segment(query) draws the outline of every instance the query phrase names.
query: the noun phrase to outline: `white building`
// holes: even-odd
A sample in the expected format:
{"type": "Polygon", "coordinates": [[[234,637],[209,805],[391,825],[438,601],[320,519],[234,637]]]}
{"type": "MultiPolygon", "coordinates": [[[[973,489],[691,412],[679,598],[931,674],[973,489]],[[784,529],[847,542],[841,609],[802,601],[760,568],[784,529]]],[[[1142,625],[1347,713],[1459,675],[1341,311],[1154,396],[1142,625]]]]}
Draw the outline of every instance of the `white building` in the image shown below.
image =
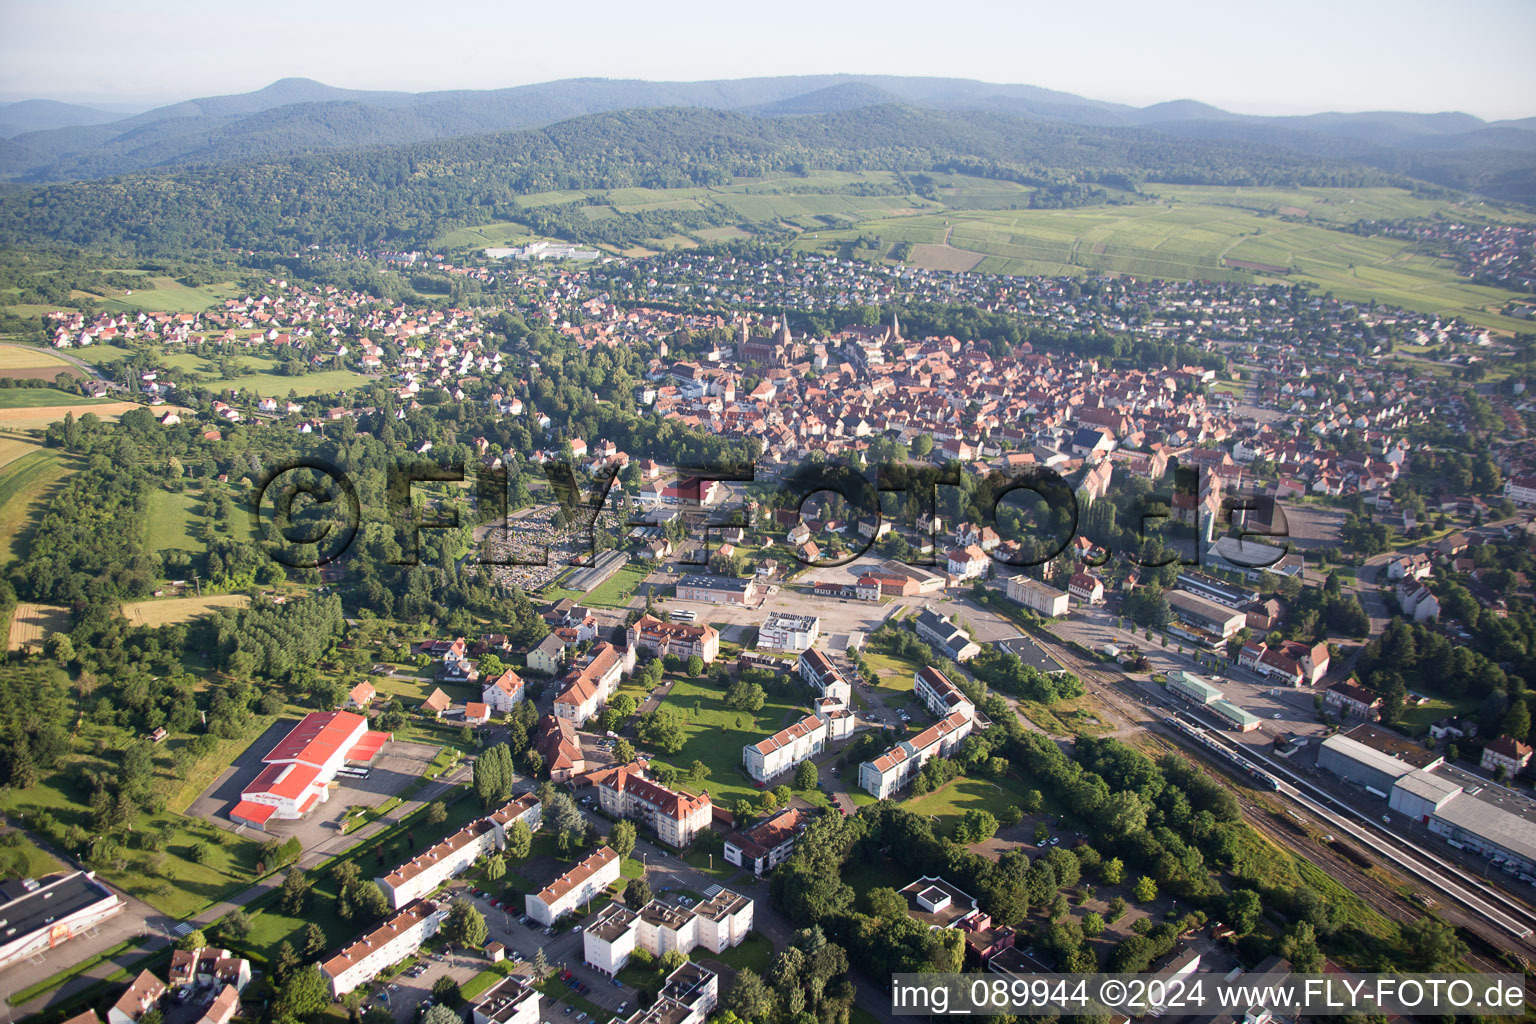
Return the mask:
{"type": "Polygon", "coordinates": [[[448,906],[428,901],[416,901],[397,912],[372,931],[343,949],[321,965],[321,971],[330,980],[333,996],[338,998],[369,981],[383,970],[417,951],[426,940],[438,932],[447,914],[448,906]]]}
{"type": "Polygon", "coordinates": [[[825,749],[829,728],[826,720],[816,715],[808,715],[801,720],[754,744],[746,744],[743,748],[743,763],[748,773],[754,780],[765,782],[794,768],[800,763],[819,754],[825,749]]]}
{"type": "Polygon", "coordinates": [[[969,717],[975,716],[975,706],[947,676],[930,666],[923,666],[914,675],[914,693],[934,716],[941,719],[959,711],[969,717]]]}
{"type": "Polygon", "coordinates": [[[605,846],[587,857],[550,883],[542,892],[525,896],[525,908],[529,916],[545,925],[550,925],[585,902],[598,896],[620,876],[620,859],[615,850],[605,846]]]}
{"type": "Polygon", "coordinates": [[[1021,574],[1010,578],[1005,582],[1005,593],[1009,599],[1046,617],[1058,617],[1067,613],[1069,606],[1069,595],[1030,577],[1021,574]]]}
{"type": "Polygon", "coordinates": [[[679,967],[669,975],[654,1004],[647,1008],[637,1009],[623,1024],[704,1024],[718,1004],[718,977],[712,970],[698,963],[688,962],[679,967]]]}
{"type": "Polygon", "coordinates": [[[126,906],[117,894],[95,878],[94,872],[78,871],[41,884],[30,880],[11,880],[0,884],[0,920],[5,921],[5,934],[0,937],[0,969],[50,950],[121,912],[126,906]]]}
{"type": "Polygon", "coordinates": [[[696,795],[673,790],[635,772],[614,771],[597,785],[601,809],[610,816],[637,820],[647,825],[660,841],[679,849],[688,846],[699,832],[709,828],[713,817],[713,806],[707,793],[696,795]]]}
{"type": "Polygon", "coordinates": [[[540,1019],[540,992],[531,985],[526,985],[523,978],[514,976],[503,979],[484,992],[472,1005],[472,1024],[536,1024],[540,1019]]]}
{"type": "Polygon", "coordinates": [[[722,890],[714,896],[690,908],[653,900],[636,911],[618,904],[610,904],[597,914],[583,933],[585,961],[604,973],[613,976],[626,965],[636,946],[658,957],[672,950],[687,954],[700,947],[717,954],[740,944],[752,929],[754,918],[753,900],[729,890],[722,890]]]}
{"type": "Polygon", "coordinates": [[[759,628],[757,648],[796,652],[805,651],[813,647],[819,637],[819,617],[812,615],[796,615],[779,612],[769,614],[759,628]]]}
{"type": "Polygon", "coordinates": [[[1416,622],[1421,622],[1438,617],[1440,606],[1437,598],[1422,581],[1404,581],[1397,584],[1396,595],[1403,614],[1416,622]]]}
{"type": "Polygon", "coordinates": [[[797,662],[797,669],[803,681],[821,697],[839,700],[846,705],[852,703],[852,688],[822,652],[813,649],[803,652],[797,662]]]}
{"type": "Polygon", "coordinates": [[[536,797],[526,794],[513,800],[493,814],[476,820],[376,881],[396,910],[431,893],[448,880],[462,873],[482,857],[506,846],[506,830],[514,821],[522,820],[528,823],[530,830],[536,830],[540,820],[541,806],[536,797]]]}
{"type": "Polygon", "coordinates": [[[859,785],[878,799],[884,799],[904,786],[930,758],[937,756],[949,756],[973,729],[974,719],[958,710],[917,736],[899,742],[878,758],[860,765],[859,785]]]}
{"type": "Polygon", "coordinates": [[[297,819],[328,799],[330,784],[344,763],[369,763],[391,737],[388,733],[370,732],[365,716],[343,711],[311,713],[304,718],[263,759],[266,766],[242,792],[240,801],[228,812],[231,818],[263,829],[269,819],[297,819]]]}
{"type": "Polygon", "coordinates": [[[168,987],[146,969],[141,971],[110,1009],[107,1016],[107,1024],[133,1024],[151,1008],[157,1007],[168,987]]]}
{"type": "Polygon", "coordinates": [[[519,675],[510,668],[494,679],[485,682],[482,688],[482,702],[488,705],[493,712],[503,714],[511,711],[525,698],[526,692],[524,682],[519,675]]]}
{"type": "Polygon", "coordinates": [[[579,729],[604,706],[619,683],[624,666],[624,660],[612,645],[605,642],[595,647],[587,664],[578,670],[572,670],[563,681],[565,687],[554,700],[553,710],[556,716],[572,721],[579,729]]]}
{"type": "Polygon", "coordinates": [[[795,842],[808,823],[806,815],[797,808],[790,807],[782,809],[769,818],[744,831],[731,833],[724,842],[724,855],[727,862],[739,867],[750,868],[757,877],[778,866],[793,852],[795,842]]]}

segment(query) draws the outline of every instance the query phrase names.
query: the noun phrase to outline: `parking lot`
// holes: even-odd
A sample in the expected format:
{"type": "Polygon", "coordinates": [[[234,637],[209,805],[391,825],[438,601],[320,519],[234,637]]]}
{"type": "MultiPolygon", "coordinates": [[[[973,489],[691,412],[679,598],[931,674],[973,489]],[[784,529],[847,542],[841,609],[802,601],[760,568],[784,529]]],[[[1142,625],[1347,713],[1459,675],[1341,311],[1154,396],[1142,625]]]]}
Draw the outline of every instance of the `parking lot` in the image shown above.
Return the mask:
{"type": "MultiPolygon", "coordinates": [[[[426,744],[391,741],[374,759],[366,779],[337,775],[337,786],[330,791],[329,799],[305,818],[295,821],[268,821],[267,832],[279,838],[297,836],[307,850],[337,835],[338,824],[349,806],[374,807],[398,793],[410,782],[420,777],[437,754],[439,748],[426,744]]],[[[293,727],[294,721],[285,720],[275,723],[234,760],[232,765],[191,804],[187,813],[232,830],[242,827],[228,818],[228,811],[240,798],[241,791],[251,783],[264,767],[262,760],[293,727]]]]}

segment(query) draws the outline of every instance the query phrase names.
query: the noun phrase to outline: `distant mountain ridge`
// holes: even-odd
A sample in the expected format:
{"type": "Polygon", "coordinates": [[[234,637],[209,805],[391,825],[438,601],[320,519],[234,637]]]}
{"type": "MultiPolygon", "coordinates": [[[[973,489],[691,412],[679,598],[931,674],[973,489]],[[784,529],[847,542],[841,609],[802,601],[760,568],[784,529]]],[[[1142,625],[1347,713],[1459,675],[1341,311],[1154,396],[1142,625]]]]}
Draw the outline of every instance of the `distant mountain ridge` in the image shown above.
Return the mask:
{"type": "Polygon", "coordinates": [[[126,117],[45,100],[0,106],[0,124],[23,130],[0,132],[0,178],[27,183],[103,178],[130,172],[260,161],[370,147],[404,145],[552,124],[594,113],[672,107],[726,110],[766,118],[815,116],[898,104],[939,111],[978,111],[1081,126],[1148,129],[1178,138],[1258,143],[1331,159],[1355,161],[1451,187],[1525,201],[1536,201],[1536,117],[1490,123],[1465,113],[1365,112],[1275,117],[1235,114],[1194,100],[1173,100],[1140,108],[1027,85],[996,84],[964,79],[868,75],[820,75],[681,82],[579,78],[494,90],[463,90],[417,93],[342,89],[303,78],[283,79],[250,93],[187,100],[126,117]]]}

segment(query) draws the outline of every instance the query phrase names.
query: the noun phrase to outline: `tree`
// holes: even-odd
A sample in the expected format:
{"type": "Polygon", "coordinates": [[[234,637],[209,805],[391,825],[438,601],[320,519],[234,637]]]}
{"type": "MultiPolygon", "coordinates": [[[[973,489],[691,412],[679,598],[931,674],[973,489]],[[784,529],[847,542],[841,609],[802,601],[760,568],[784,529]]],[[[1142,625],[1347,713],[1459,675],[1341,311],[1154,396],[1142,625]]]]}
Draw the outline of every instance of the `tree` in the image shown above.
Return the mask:
{"type": "Polygon", "coordinates": [[[204,948],[209,944],[206,935],[202,929],[195,929],[181,938],[176,944],[177,948],[181,950],[193,951],[204,948]]]}
{"type": "Polygon", "coordinates": [[[620,764],[626,764],[635,760],[635,751],[633,746],[629,740],[621,738],[615,742],[614,749],[614,754],[616,762],[620,764]]]}
{"type": "Polygon", "coordinates": [[[1139,903],[1146,903],[1156,899],[1158,891],[1156,881],[1149,876],[1143,874],[1136,884],[1132,894],[1139,903]]]}
{"type": "Polygon", "coordinates": [[[318,1015],[324,1011],[330,1002],[330,990],[325,978],[315,964],[295,970],[281,986],[275,1004],[275,1009],[281,1014],[285,1014],[301,1019],[318,1015]]]}
{"type": "Polygon", "coordinates": [[[1528,705],[1523,696],[1516,696],[1504,716],[1502,723],[1502,734],[1510,737],[1519,742],[1525,742],[1531,731],[1531,716],[1528,705]]]}
{"type": "Polygon", "coordinates": [[[434,982],[431,990],[434,998],[439,1002],[452,1006],[462,1001],[462,997],[459,984],[451,975],[444,974],[438,977],[434,982]]]}
{"type": "Polygon", "coordinates": [[[955,830],[955,841],[965,844],[984,842],[994,836],[998,828],[998,821],[990,812],[979,808],[973,808],[965,813],[955,830]]]}
{"type": "Polygon", "coordinates": [[[506,862],[503,856],[499,854],[492,854],[487,860],[485,867],[485,874],[489,881],[498,881],[506,875],[506,862]]]}
{"type": "Polygon", "coordinates": [[[524,764],[526,773],[530,776],[537,777],[543,773],[544,767],[544,757],[535,749],[531,748],[524,753],[524,764]]]}
{"type": "Polygon", "coordinates": [[[689,780],[697,784],[702,783],[708,779],[712,773],[710,768],[703,762],[696,758],[691,764],[688,771],[689,780]]]}
{"type": "Polygon", "coordinates": [[[488,930],[484,917],[469,900],[462,897],[453,900],[442,928],[443,932],[448,941],[470,948],[478,948],[486,942],[488,930]]]}
{"type": "Polygon", "coordinates": [[[1308,922],[1303,921],[1294,923],[1288,928],[1279,945],[1279,952],[1281,956],[1290,961],[1294,970],[1299,973],[1317,973],[1322,969],[1324,958],[1317,944],[1314,927],[1308,922]]]}
{"type": "Polygon", "coordinates": [[[309,922],[306,926],[304,933],[303,957],[312,958],[323,952],[327,944],[325,934],[315,922],[309,922]]]}
{"type": "Polygon", "coordinates": [[[637,828],[631,821],[623,820],[615,823],[610,833],[608,844],[622,859],[631,855],[635,847],[637,839],[637,828]]]}
{"type": "Polygon", "coordinates": [[[645,877],[641,876],[628,881],[624,891],[624,902],[626,906],[635,909],[642,907],[651,902],[654,897],[651,887],[645,877]]]}
{"type": "Polygon", "coordinates": [[[1262,916],[1263,909],[1259,894],[1250,889],[1234,889],[1228,897],[1225,913],[1227,922],[1240,936],[1249,934],[1257,927],[1262,916]]]}
{"type": "Polygon", "coordinates": [[[532,836],[529,827],[525,821],[518,819],[507,832],[505,855],[515,860],[521,860],[527,857],[531,849],[532,836]]]}
{"type": "Polygon", "coordinates": [[[1084,935],[1090,938],[1097,937],[1104,932],[1106,925],[1103,916],[1096,912],[1089,911],[1082,917],[1081,926],[1084,935]]]}
{"type": "Polygon", "coordinates": [[[1114,857],[1102,863],[1100,870],[1100,878],[1106,885],[1119,885],[1124,879],[1124,864],[1120,858],[1114,857]]]}
{"type": "Polygon", "coordinates": [[[550,967],[544,947],[540,945],[536,951],[531,964],[532,974],[535,981],[541,980],[550,973],[550,967]]]}
{"type": "Polygon", "coordinates": [[[311,885],[302,869],[295,867],[287,871],[280,892],[279,903],[284,913],[291,917],[301,917],[308,901],[311,885]]]}
{"type": "Polygon", "coordinates": [[[643,743],[665,754],[674,754],[681,750],[687,739],[687,734],[681,713],[673,706],[665,704],[641,717],[637,726],[637,734],[643,743]]]}
{"type": "Polygon", "coordinates": [[[691,654],[687,659],[685,671],[687,675],[691,678],[699,676],[703,671],[705,666],[701,657],[696,654],[691,654]]]}
{"type": "Polygon", "coordinates": [[[797,767],[794,780],[796,789],[807,791],[817,788],[819,783],[819,772],[817,767],[811,760],[805,760],[797,767]]]}
{"type": "Polygon", "coordinates": [[[242,908],[237,908],[221,920],[218,925],[221,936],[238,941],[246,938],[250,934],[253,922],[249,914],[242,908]]]}
{"type": "Polygon", "coordinates": [[[1434,972],[1451,970],[1469,954],[1468,946],[1457,936],[1455,927],[1446,921],[1426,916],[1403,926],[1401,930],[1404,945],[1420,970],[1434,972]]]}
{"type": "Polygon", "coordinates": [[[434,826],[439,825],[446,821],[447,815],[446,809],[440,801],[434,801],[428,805],[426,812],[426,820],[428,824],[434,826]]]}
{"type": "Polygon", "coordinates": [[[743,1020],[759,1024],[772,1018],[774,999],[772,991],[764,981],[750,968],[744,968],[737,973],[736,980],[724,1000],[725,1007],[743,1020]]]}
{"type": "Polygon", "coordinates": [[[429,1008],[421,1019],[421,1024],[463,1024],[463,1019],[459,1011],[447,1005],[439,1003],[429,1008]]]}
{"type": "Polygon", "coordinates": [[[907,901],[894,889],[887,887],[879,887],[869,890],[865,898],[872,916],[888,920],[893,920],[907,916],[908,911],[907,901]]]}

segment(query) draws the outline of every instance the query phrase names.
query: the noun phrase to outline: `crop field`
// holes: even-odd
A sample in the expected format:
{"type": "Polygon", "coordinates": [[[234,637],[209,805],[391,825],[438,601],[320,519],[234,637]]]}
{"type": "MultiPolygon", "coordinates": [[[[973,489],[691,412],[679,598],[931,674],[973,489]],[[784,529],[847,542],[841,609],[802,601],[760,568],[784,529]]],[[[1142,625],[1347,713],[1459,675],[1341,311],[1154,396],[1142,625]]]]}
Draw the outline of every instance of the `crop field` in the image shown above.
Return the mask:
{"type": "Polygon", "coordinates": [[[1360,237],[1338,228],[1361,218],[1432,215],[1508,218],[1506,210],[1423,199],[1395,189],[1223,189],[1159,187],[1156,201],[1062,210],[969,209],[874,220],[798,241],[801,248],[835,248],[872,234],[888,245],[914,242],[913,263],[944,269],[958,264],[958,251],[982,256],[973,269],[983,272],[1022,274],[1120,273],[1138,276],[1237,281],[1305,281],[1342,298],[1376,300],[1426,312],[1460,316],[1483,326],[1512,331],[1526,325],[1499,312],[1515,293],[1462,281],[1451,262],[1415,253],[1407,243],[1393,239],[1360,237]]]}
{"type": "Polygon", "coordinates": [[[4,344],[0,346],[0,376],[17,376],[13,371],[21,369],[52,369],[56,372],[71,368],[71,364],[55,354],[44,349],[32,346],[4,344]]]}
{"type": "Polygon", "coordinates": [[[0,536],[3,540],[0,553],[5,565],[16,565],[25,555],[33,528],[40,518],[47,502],[59,481],[72,470],[73,462],[60,451],[40,449],[22,453],[0,469],[0,536]]]}
{"type": "Polygon", "coordinates": [[[87,397],[70,394],[53,388],[31,387],[27,388],[0,388],[0,409],[51,407],[66,404],[73,406],[103,405],[112,403],[112,399],[87,397]]]}
{"type": "Polygon", "coordinates": [[[63,607],[28,603],[17,603],[11,619],[7,650],[18,650],[30,644],[41,644],[45,638],[55,632],[69,632],[71,625],[69,609],[63,607]]]}
{"type": "Polygon", "coordinates": [[[157,276],[145,279],[154,287],[101,295],[79,292],[76,296],[97,300],[103,309],[110,312],[160,311],[165,312],[200,312],[228,298],[238,297],[243,291],[232,281],[200,287],[189,287],[169,277],[157,276]]]}
{"type": "Polygon", "coordinates": [[[245,607],[249,600],[245,594],[212,594],[200,597],[160,598],[124,603],[122,610],[131,625],[155,627],[170,624],[184,623],[226,607],[245,607]]]}

